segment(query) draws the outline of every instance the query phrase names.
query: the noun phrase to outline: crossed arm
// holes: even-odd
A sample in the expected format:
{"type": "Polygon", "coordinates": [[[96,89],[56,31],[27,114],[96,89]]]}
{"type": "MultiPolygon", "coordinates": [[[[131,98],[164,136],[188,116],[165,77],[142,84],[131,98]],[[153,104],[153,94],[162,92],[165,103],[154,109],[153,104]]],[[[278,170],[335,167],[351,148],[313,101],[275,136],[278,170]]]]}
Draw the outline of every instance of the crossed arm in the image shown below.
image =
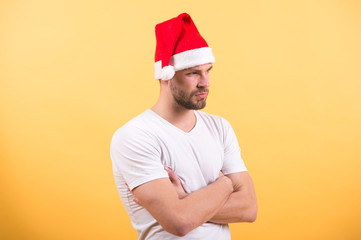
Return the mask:
{"type": "Polygon", "coordinates": [[[183,236],[193,229],[208,221],[216,223],[245,222],[251,222],[255,221],[257,213],[257,203],[252,180],[247,172],[236,173],[223,176],[223,174],[214,182],[203,188],[190,194],[185,193],[178,178],[172,170],[166,169],[170,179],[163,178],[148,182],[132,190],[136,197],[138,203],[145,207],[166,231],[178,236],[183,236]]]}
{"type": "Polygon", "coordinates": [[[232,181],[233,187],[233,191],[226,202],[222,207],[209,221],[216,223],[221,223],[244,222],[254,222],[257,217],[257,201],[253,184],[253,182],[248,172],[242,172],[225,175],[232,181]]]}

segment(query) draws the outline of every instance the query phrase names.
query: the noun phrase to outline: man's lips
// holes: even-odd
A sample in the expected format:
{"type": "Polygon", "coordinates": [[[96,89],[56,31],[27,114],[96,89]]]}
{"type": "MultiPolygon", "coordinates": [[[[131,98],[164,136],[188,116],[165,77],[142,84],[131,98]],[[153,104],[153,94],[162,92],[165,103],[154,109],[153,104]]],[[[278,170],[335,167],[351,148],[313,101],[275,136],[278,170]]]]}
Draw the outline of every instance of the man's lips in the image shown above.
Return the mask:
{"type": "Polygon", "coordinates": [[[197,94],[196,95],[196,96],[202,98],[206,98],[207,94],[207,92],[202,92],[197,94]]]}

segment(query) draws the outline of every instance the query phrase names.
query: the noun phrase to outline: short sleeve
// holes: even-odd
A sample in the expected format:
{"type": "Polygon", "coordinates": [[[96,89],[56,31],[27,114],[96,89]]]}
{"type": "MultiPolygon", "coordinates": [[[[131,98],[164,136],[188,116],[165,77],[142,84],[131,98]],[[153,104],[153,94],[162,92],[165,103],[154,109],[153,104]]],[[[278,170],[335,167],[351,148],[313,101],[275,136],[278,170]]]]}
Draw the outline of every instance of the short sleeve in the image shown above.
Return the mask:
{"type": "Polygon", "coordinates": [[[111,144],[110,153],[112,161],[113,167],[117,169],[123,177],[130,189],[132,189],[147,182],[160,178],[166,178],[168,176],[161,161],[161,152],[156,141],[150,134],[143,130],[134,126],[125,126],[117,130],[113,136],[111,144]]]}
{"type": "Polygon", "coordinates": [[[229,174],[239,172],[247,171],[247,169],[241,157],[240,147],[239,146],[236,135],[235,134],[233,129],[227,120],[226,120],[222,118],[223,133],[224,155],[224,160],[223,164],[222,171],[225,174],[229,174]]]}

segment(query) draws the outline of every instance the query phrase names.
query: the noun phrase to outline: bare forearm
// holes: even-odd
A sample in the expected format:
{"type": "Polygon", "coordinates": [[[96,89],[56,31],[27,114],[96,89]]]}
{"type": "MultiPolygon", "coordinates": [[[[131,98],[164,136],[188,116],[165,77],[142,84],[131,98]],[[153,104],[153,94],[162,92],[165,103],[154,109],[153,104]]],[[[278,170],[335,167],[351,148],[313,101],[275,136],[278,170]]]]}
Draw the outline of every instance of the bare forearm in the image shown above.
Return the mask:
{"type": "Polygon", "coordinates": [[[225,176],[219,178],[211,184],[180,199],[168,179],[160,179],[149,182],[140,186],[133,190],[139,204],[143,205],[153,216],[166,231],[178,236],[183,236],[193,229],[199,226],[210,219],[214,215],[217,213],[226,202],[233,191],[232,181],[225,176]]]}
{"type": "Polygon", "coordinates": [[[182,214],[187,220],[187,222],[191,223],[190,229],[194,229],[210,219],[214,215],[221,210],[222,206],[228,201],[230,196],[232,192],[232,186],[227,178],[223,177],[215,182],[202,189],[199,190],[189,195],[181,200],[182,204],[183,214],[182,214]]]}
{"type": "Polygon", "coordinates": [[[218,223],[246,222],[252,222],[256,220],[257,214],[257,202],[253,182],[248,173],[249,172],[243,172],[238,174],[234,174],[226,175],[233,181],[234,192],[230,196],[226,202],[222,207],[210,220],[211,222],[218,223]]]}
{"type": "Polygon", "coordinates": [[[221,223],[221,224],[237,222],[251,222],[255,221],[257,214],[257,202],[255,198],[250,198],[245,194],[241,192],[233,192],[230,196],[226,202],[222,207],[209,221],[215,223],[221,223]]]}

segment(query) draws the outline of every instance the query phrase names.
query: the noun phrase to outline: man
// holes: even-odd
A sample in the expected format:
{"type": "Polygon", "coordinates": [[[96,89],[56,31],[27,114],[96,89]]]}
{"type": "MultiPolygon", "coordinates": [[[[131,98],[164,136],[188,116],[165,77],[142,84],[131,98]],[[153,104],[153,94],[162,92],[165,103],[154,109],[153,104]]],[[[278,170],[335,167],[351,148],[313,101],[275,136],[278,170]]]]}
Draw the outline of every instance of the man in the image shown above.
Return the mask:
{"type": "Polygon", "coordinates": [[[184,13],[177,17],[156,25],[156,35],[157,41],[155,61],[155,77],[160,83],[160,97],[155,105],[127,123],[114,134],[111,145],[111,154],[114,175],[119,193],[133,225],[138,232],[139,239],[201,239],[222,240],[231,239],[227,223],[236,222],[254,222],[257,214],[257,204],[252,181],[243,162],[236,137],[229,123],[224,119],[198,110],[204,108],[209,90],[209,74],[214,62],[212,51],[199,33],[190,16],[184,13]]]}

